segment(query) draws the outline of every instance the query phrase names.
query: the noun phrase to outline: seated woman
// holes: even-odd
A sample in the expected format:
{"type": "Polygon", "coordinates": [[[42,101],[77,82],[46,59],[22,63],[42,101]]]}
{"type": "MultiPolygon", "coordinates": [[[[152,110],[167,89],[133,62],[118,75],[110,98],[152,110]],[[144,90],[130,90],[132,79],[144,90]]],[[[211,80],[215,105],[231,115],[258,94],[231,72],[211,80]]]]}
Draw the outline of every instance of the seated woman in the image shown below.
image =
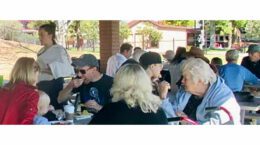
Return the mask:
{"type": "Polygon", "coordinates": [[[13,68],[10,76],[10,80],[9,83],[4,86],[0,91],[0,124],[33,124],[33,120],[35,116],[37,113],[37,106],[39,98],[39,94],[36,89],[36,84],[38,76],[39,71],[39,67],[38,65],[33,58],[23,57],[18,59],[13,68]]]}
{"type": "Polygon", "coordinates": [[[112,98],[112,103],[106,105],[95,115],[90,124],[168,124],[166,116],[162,109],[160,109],[161,101],[159,97],[152,94],[152,85],[151,80],[144,70],[140,65],[136,64],[128,64],[121,67],[117,73],[114,79],[113,86],[111,90],[112,98]]]}
{"type": "Polygon", "coordinates": [[[228,122],[229,118],[228,114],[220,110],[212,112],[210,116],[206,110],[207,107],[224,107],[229,111],[233,118],[234,124],[240,124],[240,108],[232,92],[229,87],[225,84],[223,79],[217,76],[206,62],[199,58],[190,58],[184,62],[182,68],[182,73],[183,77],[182,81],[182,85],[179,91],[177,92],[176,97],[173,102],[173,108],[175,112],[178,116],[186,116],[202,124],[224,124],[228,122]]]}

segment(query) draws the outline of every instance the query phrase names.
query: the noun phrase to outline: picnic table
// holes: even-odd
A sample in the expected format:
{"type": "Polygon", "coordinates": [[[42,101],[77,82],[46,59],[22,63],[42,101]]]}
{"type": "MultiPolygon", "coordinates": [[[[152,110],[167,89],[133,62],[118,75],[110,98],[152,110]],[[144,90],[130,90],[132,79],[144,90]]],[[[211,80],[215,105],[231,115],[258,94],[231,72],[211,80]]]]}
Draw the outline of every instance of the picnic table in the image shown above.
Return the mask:
{"type": "Polygon", "coordinates": [[[249,115],[251,115],[246,112],[250,112],[250,111],[254,113],[259,110],[260,110],[260,98],[258,98],[254,97],[251,101],[245,102],[238,102],[240,106],[241,110],[240,115],[241,113],[241,123],[244,124],[244,121],[246,113],[247,113],[247,117],[249,115]]]}

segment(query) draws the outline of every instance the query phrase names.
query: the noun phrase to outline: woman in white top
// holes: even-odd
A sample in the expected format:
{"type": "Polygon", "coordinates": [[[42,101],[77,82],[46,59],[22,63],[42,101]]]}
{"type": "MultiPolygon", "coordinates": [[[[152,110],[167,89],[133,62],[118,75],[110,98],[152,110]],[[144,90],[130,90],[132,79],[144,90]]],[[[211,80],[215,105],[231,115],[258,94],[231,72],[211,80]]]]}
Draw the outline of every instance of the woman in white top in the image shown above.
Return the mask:
{"type": "Polygon", "coordinates": [[[37,61],[39,64],[40,68],[39,81],[37,85],[39,89],[47,93],[50,97],[51,101],[51,105],[53,105],[55,109],[63,109],[62,104],[57,103],[57,99],[59,92],[59,91],[63,89],[64,77],[69,77],[74,75],[74,71],[72,66],[71,65],[71,60],[66,50],[63,46],[57,44],[55,40],[55,34],[56,28],[55,24],[45,24],[39,27],[39,38],[41,43],[44,47],[38,52],[37,57],[37,61]]]}

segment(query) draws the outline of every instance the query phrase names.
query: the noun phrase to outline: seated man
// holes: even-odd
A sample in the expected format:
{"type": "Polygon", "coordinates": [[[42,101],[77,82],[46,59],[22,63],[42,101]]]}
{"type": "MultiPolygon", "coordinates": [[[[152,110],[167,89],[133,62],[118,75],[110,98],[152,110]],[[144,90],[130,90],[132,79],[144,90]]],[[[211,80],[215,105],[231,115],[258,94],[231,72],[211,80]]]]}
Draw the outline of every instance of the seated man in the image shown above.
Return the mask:
{"type": "Polygon", "coordinates": [[[260,46],[255,44],[251,44],[253,45],[249,45],[248,50],[248,56],[244,57],[241,63],[241,65],[248,69],[249,70],[255,75],[256,75],[256,78],[257,76],[259,80],[260,78],[260,46]]]}
{"type": "Polygon", "coordinates": [[[237,50],[230,50],[226,52],[226,58],[227,64],[220,67],[219,71],[219,75],[224,79],[227,86],[234,92],[241,92],[244,84],[244,82],[252,84],[256,84],[257,82],[257,77],[247,69],[244,67],[237,64],[237,61],[239,57],[239,51],[237,50]]]}
{"type": "Polygon", "coordinates": [[[218,57],[215,57],[211,59],[211,63],[209,64],[216,66],[216,67],[219,71],[220,66],[222,66],[223,65],[222,60],[222,59],[218,57]]]}
{"type": "Polygon", "coordinates": [[[72,79],[69,83],[59,94],[58,98],[58,102],[62,102],[67,100],[71,98],[71,92],[75,93],[79,92],[81,97],[81,103],[84,103],[84,107],[88,108],[88,111],[95,113],[99,111],[103,106],[111,101],[110,90],[112,86],[113,80],[113,78],[101,73],[98,71],[99,66],[98,61],[94,55],[88,54],[84,54],[78,59],[74,60],[73,65],[79,68],[77,74],[79,78],[76,79],[72,79]]]}

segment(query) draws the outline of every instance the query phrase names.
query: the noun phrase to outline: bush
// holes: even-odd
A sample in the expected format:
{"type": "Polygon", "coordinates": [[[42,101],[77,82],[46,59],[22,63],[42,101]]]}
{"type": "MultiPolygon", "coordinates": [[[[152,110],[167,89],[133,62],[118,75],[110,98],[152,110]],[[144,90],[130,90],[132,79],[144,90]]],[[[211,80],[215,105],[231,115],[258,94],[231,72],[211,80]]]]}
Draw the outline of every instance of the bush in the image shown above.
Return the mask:
{"type": "Polygon", "coordinates": [[[0,38],[6,40],[14,40],[14,36],[15,37],[20,34],[18,33],[21,32],[22,28],[22,24],[17,21],[0,21],[0,38]]]}
{"type": "Polygon", "coordinates": [[[23,28],[21,23],[17,21],[0,21],[0,38],[6,40],[16,41],[26,43],[39,44],[39,40],[38,40],[37,36],[27,34],[27,33],[22,32],[22,28],[23,28]]]}
{"type": "Polygon", "coordinates": [[[19,34],[14,37],[14,41],[26,43],[35,44],[40,44],[40,42],[37,36],[28,34],[26,33],[20,32],[19,34]]]}

